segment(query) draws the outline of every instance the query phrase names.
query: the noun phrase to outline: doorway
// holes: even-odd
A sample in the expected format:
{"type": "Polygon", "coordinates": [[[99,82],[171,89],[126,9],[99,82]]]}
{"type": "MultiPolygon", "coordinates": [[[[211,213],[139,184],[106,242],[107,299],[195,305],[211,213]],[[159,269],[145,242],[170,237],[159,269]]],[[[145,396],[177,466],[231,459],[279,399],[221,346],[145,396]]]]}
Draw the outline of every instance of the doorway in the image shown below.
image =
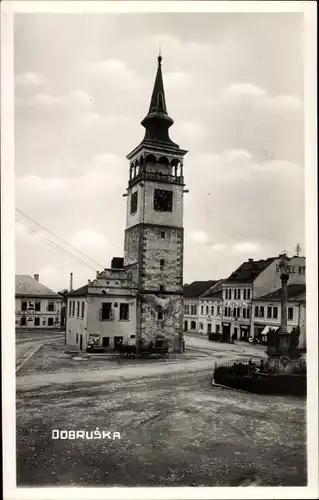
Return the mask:
{"type": "Polygon", "coordinates": [[[110,341],[109,337],[103,337],[102,342],[103,347],[109,347],[109,339],[110,341]]]}
{"type": "Polygon", "coordinates": [[[240,340],[243,341],[248,341],[248,336],[249,332],[248,327],[240,327],[240,340]]]}
{"type": "Polygon", "coordinates": [[[226,325],[223,325],[222,336],[222,342],[229,342],[230,340],[230,324],[226,325]]]}
{"type": "Polygon", "coordinates": [[[184,331],[187,332],[188,330],[188,321],[184,321],[184,331]]]}
{"type": "Polygon", "coordinates": [[[115,336],[114,339],[114,351],[119,350],[122,344],[123,340],[123,336],[115,336]]]}
{"type": "Polygon", "coordinates": [[[80,338],[80,350],[82,350],[83,346],[83,337],[81,333],[80,338]]]}
{"type": "Polygon", "coordinates": [[[207,332],[208,334],[212,332],[212,327],[211,323],[208,323],[207,326],[207,332]]]}

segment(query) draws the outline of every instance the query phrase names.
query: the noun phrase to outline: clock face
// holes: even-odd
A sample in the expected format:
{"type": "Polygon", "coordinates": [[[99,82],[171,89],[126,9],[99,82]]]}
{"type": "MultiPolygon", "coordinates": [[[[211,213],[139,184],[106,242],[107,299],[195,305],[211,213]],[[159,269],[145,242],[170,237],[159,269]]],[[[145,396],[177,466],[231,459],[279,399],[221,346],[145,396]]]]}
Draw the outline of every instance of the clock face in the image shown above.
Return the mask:
{"type": "Polygon", "coordinates": [[[164,212],[172,212],[173,198],[173,191],[155,189],[154,192],[154,210],[164,212]]]}
{"type": "Polygon", "coordinates": [[[137,211],[138,199],[138,193],[136,190],[131,196],[131,205],[130,210],[131,214],[136,212],[137,211]]]}

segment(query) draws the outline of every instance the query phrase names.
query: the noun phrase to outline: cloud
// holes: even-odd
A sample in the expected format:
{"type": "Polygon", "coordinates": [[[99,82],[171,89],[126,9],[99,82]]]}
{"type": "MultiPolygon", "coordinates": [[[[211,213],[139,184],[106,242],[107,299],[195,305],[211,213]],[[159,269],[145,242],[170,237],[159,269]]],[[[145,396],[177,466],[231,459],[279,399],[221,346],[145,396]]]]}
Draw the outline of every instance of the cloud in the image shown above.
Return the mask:
{"type": "Polygon", "coordinates": [[[232,163],[238,166],[241,165],[246,164],[251,161],[252,157],[251,153],[245,150],[230,150],[228,151],[224,151],[221,155],[221,161],[225,160],[228,163],[232,163]]]}
{"type": "Polygon", "coordinates": [[[190,86],[192,83],[192,74],[181,71],[175,72],[169,72],[165,73],[165,89],[175,90],[179,91],[188,90],[190,86]]]}
{"type": "Polygon", "coordinates": [[[95,155],[93,158],[93,163],[99,166],[111,166],[112,168],[120,165],[123,164],[123,160],[120,159],[119,156],[111,153],[102,153],[95,155]]]}
{"type": "Polygon", "coordinates": [[[201,140],[205,137],[206,133],[204,126],[199,123],[190,121],[185,121],[176,125],[174,128],[174,134],[179,137],[179,140],[184,143],[191,143],[196,141],[201,140]]]}
{"type": "Polygon", "coordinates": [[[27,73],[18,74],[16,75],[15,80],[16,84],[19,86],[28,88],[32,88],[41,86],[45,84],[45,80],[43,76],[38,73],[34,72],[25,72],[27,73]]]}
{"type": "Polygon", "coordinates": [[[243,96],[266,96],[267,92],[263,89],[253,84],[249,83],[234,83],[225,88],[221,96],[227,96],[225,97],[232,96],[238,97],[243,96]]]}
{"type": "MultiPolygon", "coordinates": [[[[272,96],[264,89],[250,83],[234,83],[223,89],[220,96],[222,100],[229,99],[229,98],[239,100],[245,98],[258,98],[254,106],[269,106],[282,111],[298,110],[302,109],[303,104],[301,99],[296,96],[287,94],[281,95],[276,95],[272,96]]],[[[211,105],[216,104],[216,100],[212,100],[211,105]]],[[[243,101],[244,105],[245,101],[243,101]]]]}
{"type": "Polygon", "coordinates": [[[255,253],[259,252],[260,248],[258,244],[251,242],[239,242],[232,246],[233,251],[242,253],[246,254],[250,252],[255,253]]]}
{"type": "Polygon", "coordinates": [[[301,110],[303,106],[303,102],[302,101],[299,97],[291,95],[279,95],[270,99],[270,104],[271,104],[275,107],[284,111],[297,110],[301,110]]]}
{"type": "Polygon", "coordinates": [[[91,107],[95,104],[94,103],[93,97],[89,95],[86,91],[82,90],[73,90],[68,94],[67,99],[69,105],[74,106],[77,108],[86,108],[91,107]]]}
{"type": "Polygon", "coordinates": [[[117,89],[136,89],[139,85],[141,81],[138,75],[129,68],[124,60],[116,59],[108,59],[86,64],[85,68],[94,79],[99,78],[99,84],[103,84],[117,89]]]}
{"type": "Polygon", "coordinates": [[[226,249],[228,247],[224,244],[219,243],[211,245],[211,249],[215,251],[221,251],[226,249]]]}
{"type": "Polygon", "coordinates": [[[109,246],[108,239],[102,234],[94,230],[90,229],[81,229],[74,234],[70,239],[70,243],[77,248],[82,251],[87,252],[85,251],[91,252],[97,247],[99,247],[99,252],[109,246]]]}
{"type": "Polygon", "coordinates": [[[38,93],[40,94],[36,94],[30,98],[26,101],[27,106],[42,108],[50,109],[54,108],[59,104],[61,103],[61,98],[60,98],[48,93],[38,93]]]}
{"type": "Polygon", "coordinates": [[[188,237],[189,240],[194,242],[202,244],[206,244],[208,241],[208,237],[207,233],[203,231],[196,230],[194,231],[189,232],[188,237]]]}

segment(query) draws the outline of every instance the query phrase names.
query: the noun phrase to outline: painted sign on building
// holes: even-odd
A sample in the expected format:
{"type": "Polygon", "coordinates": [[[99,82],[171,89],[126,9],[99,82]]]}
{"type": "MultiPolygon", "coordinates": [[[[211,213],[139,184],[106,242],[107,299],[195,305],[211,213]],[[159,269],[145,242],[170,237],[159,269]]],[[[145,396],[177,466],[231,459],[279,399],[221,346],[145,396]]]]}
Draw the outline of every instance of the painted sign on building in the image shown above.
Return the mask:
{"type": "MultiPolygon", "coordinates": [[[[289,274],[305,274],[306,266],[293,265],[289,265],[291,266],[288,266],[288,270],[289,274]]],[[[276,272],[279,273],[280,271],[280,267],[277,263],[276,268],[276,272]]]]}

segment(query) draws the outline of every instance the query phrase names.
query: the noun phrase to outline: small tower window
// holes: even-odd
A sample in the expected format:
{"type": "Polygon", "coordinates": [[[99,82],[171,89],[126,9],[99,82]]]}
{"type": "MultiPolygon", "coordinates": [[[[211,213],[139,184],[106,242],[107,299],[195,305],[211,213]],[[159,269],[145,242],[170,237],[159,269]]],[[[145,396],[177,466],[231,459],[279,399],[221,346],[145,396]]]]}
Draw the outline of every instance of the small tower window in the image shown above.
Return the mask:
{"type": "Polygon", "coordinates": [[[165,239],[165,231],[161,231],[161,238],[164,239],[165,239]]]}
{"type": "Polygon", "coordinates": [[[160,259],[160,268],[163,269],[165,265],[165,260],[164,259],[160,259]]]}
{"type": "Polygon", "coordinates": [[[163,318],[163,312],[158,312],[158,320],[162,320],[163,318]]]}
{"type": "Polygon", "coordinates": [[[164,285],[160,285],[159,289],[161,290],[159,291],[164,291],[164,285]]]}
{"type": "Polygon", "coordinates": [[[138,204],[138,191],[135,191],[131,196],[131,201],[130,212],[131,214],[136,213],[138,204]]]}

